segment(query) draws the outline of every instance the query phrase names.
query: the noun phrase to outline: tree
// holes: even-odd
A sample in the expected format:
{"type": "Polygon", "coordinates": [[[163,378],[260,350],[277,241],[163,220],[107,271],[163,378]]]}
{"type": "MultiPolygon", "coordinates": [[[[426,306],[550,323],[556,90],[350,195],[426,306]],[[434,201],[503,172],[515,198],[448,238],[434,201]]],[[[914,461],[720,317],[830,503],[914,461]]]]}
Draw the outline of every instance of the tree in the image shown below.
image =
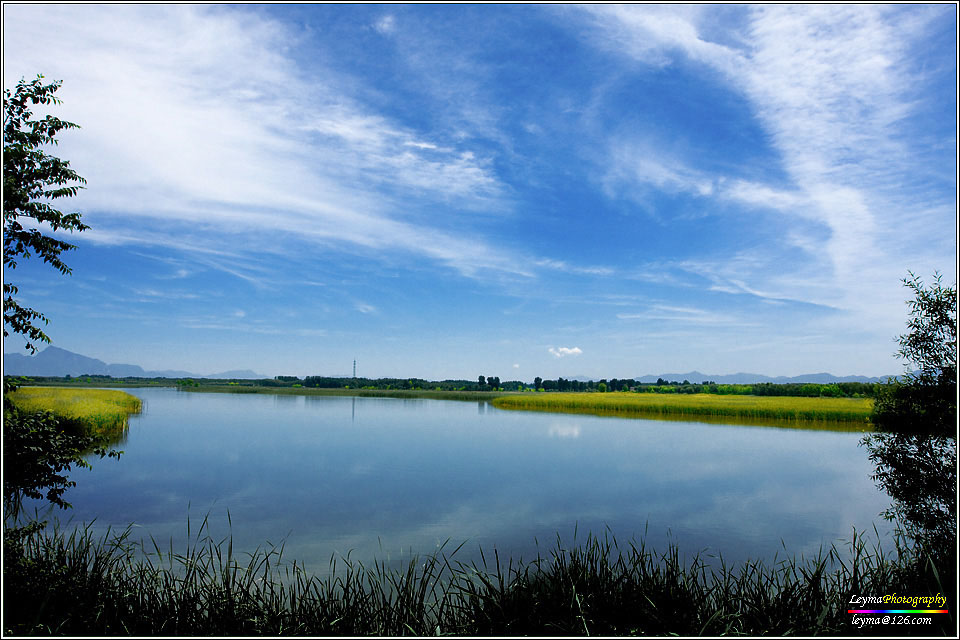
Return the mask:
{"type": "MultiPolygon", "coordinates": [[[[75,481],[69,480],[66,474],[72,467],[92,468],[84,456],[91,452],[102,457],[107,455],[119,458],[120,452],[114,450],[108,451],[104,448],[105,440],[71,429],[64,429],[59,419],[49,412],[27,413],[12,405],[4,407],[3,486],[5,507],[16,521],[24,498],[45,499],[61,508],[72,506],[62,497],[66,489],[76,485],[75,481]]],[[[9,381],[4,381],[5,394],[12,390],[9,381]]]]}
{"type": "Polygon", "coordinates": [[[480,375],[479,377],[478,375],[478,385],[480,388],[482,391],[484,386],[485,387],[487,383],[486,381],[486,377],[484,375],[480,375]]]}
{"type": "Polygon", "coordinates": [[[910,308],[909,332],[899,336],[898,356],[905,360],[906,372],[901,378],[881,387],[877,394],[872,419],[879,431],[863,439],[875,464],[874,480],[894,501],[885,516],[899,521],[904,531],[933,557],[941,560],[944,566],[955,566],[957,493],[956,404],[957,383],[956,370],[957,340],[955,287],[943,287],[941,275],[935,274],[933,283],[928,289],[914,273],[902,281],[913,293],[913,299],[907,302],[910,308]]]}
{"type": "MultiPolygon", "coordinates": [[[[51,341],[35,322],[48,323],[47,319],[35,310],[21,306],[15,297],[19,289],[7,280],[7,270],[15,269],[19,261],[35,254],[65,275],[71,271],[59,255],[75,246],[42,234],[38,227],[47,227],[54,231],[82,231],[88,228],[80,219],[80,213],[64,214],[50,205],[50,201],[75,195],[86,181],[69,168],[70,163],[45,153],[41,147],[58,144],[55,136],[62,130],[80,127],[50,115],[40,120],[32,119],[31,105],[61,103],[54,95],[62,82],[42,83],[43,75],[28,83],[21,79],[14,91],[4,90],[3,223],[4,256],[4,338],[12,331],[25,337],[27,351],[36,352],[33,341],[51,341]]],[[[101,456],[108,455],[100,438],[67,429],[52,413],[24,413],[5,400],[17,386],[5,378],[3,415],[4,508],[16,519],[24,497],[46,499],[62,508],[70,506],[62,497],[65,490],[75,484],[64,474],[73,466],[90,467],[83,455],[91,450],[101,456]]],[[[119,458],[120,452],[110,451],[110,456],[119,458]]]]}
{"type": "Polygon", "coordinates": [[[955,432],[957,411],[956,399],[957,389],[957,325],[956,310],[957,300],[955,287],[943,287],[941,274],[935,274],[933,283],[928,289],[912,271],[902,282],[913,292],[913,299],[906,302],[910,308],[909,332],[899,336],[898,356],[905,361],[905,373],[900,378],[881,388],[876,397],[872,422],[881,430],[902,432],[951,434],[955,432]]]}
{"type": "MultiPolygon", "coordinates": [[[[43,234],[37,226],[48,227],[54,231],[64,230],[81,232],[89,227],[81,221],[80,213],[65,214],[51,206],[50,201],[75,195],[86,181],[69,167],[69,162],[43,152],[43,146],[57,144],[55,137],[61,130],[79,128],[79,125],[48,115],[42,119],[33,119],[31,105],[62,103],[54,94],[63,82],[42,83],[43,75],[29,82],[21,79],[12,94],[9,89],[4,89],[3,224],[4,248],[3,263],[5,271],[16,269],[19,260],[29,258],[33,253],[65,275],[72,271],[60,258],[61,253],[76,247],[68,243],[43,234]],[[24,220],[33,220],[25,227],[24,220]]],[[[18,287],[8,281],[6,273],[3,286],[4,298],[4,338],[9,335],[7,327],[26,338],[26,349],[32,353],[36,352],[35,341],[51,342],[37,323],[48,324],[47,318],[36,310],[22,306],[17,300],[18,287]]]]}
{"type": "Polygon", "coordinates": [[[535,377],[534,382],[534,388],[539,390],[542,386],[542,382],[543,382],[542,378],[538,376],[539,377],[535,377]]]}

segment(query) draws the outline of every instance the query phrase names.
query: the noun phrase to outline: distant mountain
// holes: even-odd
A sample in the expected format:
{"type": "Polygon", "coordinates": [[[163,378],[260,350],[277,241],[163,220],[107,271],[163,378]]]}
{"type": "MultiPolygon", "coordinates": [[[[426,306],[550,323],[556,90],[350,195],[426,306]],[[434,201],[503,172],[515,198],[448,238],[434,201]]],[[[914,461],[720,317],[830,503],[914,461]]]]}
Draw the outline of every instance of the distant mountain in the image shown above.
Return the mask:
{"type": "MultiPolygon", "coordinates": [[[[215,378],[226,379],[262,379],[270,377],[248,370],[233,370],[202,375],[180,370],[146,371],[140,366],[128,364],[107,364],[101,360],[88,357],[56,347],[51,346],[32,357],[17,353],[5,353],[3,360],[3,373],[8,375],[53,376],[108,375],[114,377],[215,378]]],[[[879,377],[851,376],[837,376],[827,373],[817,373],[788,377],[783,376],[773,377],[760,374],[742,373],[723,375],[705,374],[698,371],[693,371],[686,373],[671,373],[656,375],[646,375],[635,378],[638,382],[654,383],[659,379],[681,382],[685,380],[697,384],[706,381],[712,381],[721,384],[750,384],[766,382],[779,384],[794,383],[809,383],[828,384],[838,382],[860,382],[867,383],[884,382],[889,376],[879,377]]],[[[591,376],[580,375],[569,378],[581,381],[600,380],[591,376]]],[[[345,374],[331,377],[351,377],[345,374]]]]}
{"type": "Polygon", "coordinates": [[[660,378],[669,381],[680,381],[687,380],[692,383],[698,384],[704,381],[711,381],[720,384],[741,384],[770,383],[780,384],[799,383],[807,383],[828,384],[840,382],[855,382],[870,383],[883,382],[890,376],[878,377],[869,377],[852,375],[846,376],[837,376],[827,373],[804,374],[791,377],[782,376],[772,377],[760,374],[748,373],[741,373],[722,375],[705,374],[697,371],[686,373],[673,373],[657,375],[646,375],[635,379],[639,382],[654,383],[660,378]]]}
{"type": "Polygon", "coordinates": [[[217,373],[212,373],[205,376],[200,376],[198,377],[228,379],[262,379],[267,378],[270,376],[265,376],[248,369],[243,370],[233,370],[217,373]]]}
{"type": "Polygon", "coordinates": [[[147,371],[138,365],[124,364],[107,364],[101,360],[81,355],[56,347],[51,346],[33,356],[28,356],[17,353],[5,353],[3,357],[3,371],[4,375],[53,376],[108,375],[113,377],[220,378],[249,379],[262,379],[268,377],[249,370],[233,371],[201,375],[179,370],[147,371]]]}
{"type": "MultiPolygon", "coordinates": [[[[686,380],[694,384],[699,384],[705,381],[709,381],[721,384],[752,384],[765,382],[778,384],[803,383],[829,384],[839,382],[855,382],[870,383],[885,382],[888,378],[897,376],[868,377],[855,375],[843,376],[837,376],[827,373],[821,373],[807,374],[791,377],[780,376],[772,377],[760,374],[746,373],[741,373],[721,375],[705,374],[698,371],[692,371],[687,373],[671,373],[656,375],[646,375],[633,378],[636,382],[645,383],[655,383],[659,379],[680,382],[686,380]]],[[[600,381],[600,377],[581,375],[576,375],[566,379],[583,382],[600,381]]]]}

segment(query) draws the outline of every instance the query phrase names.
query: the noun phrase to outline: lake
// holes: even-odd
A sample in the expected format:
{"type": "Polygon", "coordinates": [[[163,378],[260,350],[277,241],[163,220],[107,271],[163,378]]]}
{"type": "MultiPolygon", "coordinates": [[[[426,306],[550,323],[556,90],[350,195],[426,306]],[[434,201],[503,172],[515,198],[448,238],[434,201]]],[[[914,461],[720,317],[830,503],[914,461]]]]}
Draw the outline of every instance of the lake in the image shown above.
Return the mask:
{"type": "Polygon", "coordinates": [[[144,401],[143,415],[132,417],[120,460],[93,459],[94,469],[73,471],[77,485],[64,495],[75,507],[55,514],[74,523],[95,521],[96,530],[135,524],[134,539],[154,537],[164,549],[172,537],[175,549],[182,550],[189,517],[193,531],[208,513],[211,532],[218,539],[232,532],[235,552],[284,542],[286,559],[303,561],[309,570],[324,575],[333,552],[366,561],[404,562],[414,553],[431,553],[448,539],[448,550],[466,541],[456,558],[471,561],[480,546],[506,557],[528,559],[555,546],[558,533],[566,544],[608,530],[622,541],[645,536],[648,548],[662,549],[675,542],[685,556],[722,554],[726,562],[816,555],[818,549],[850,538],[854,529],[887,539],[892,526],[877,515],[891,503],[869,477],[873,469],[857,433],[616,418],[498,410],[486,402],[315,396],[186,393],[171,389],[130,389],[144,401]]]}

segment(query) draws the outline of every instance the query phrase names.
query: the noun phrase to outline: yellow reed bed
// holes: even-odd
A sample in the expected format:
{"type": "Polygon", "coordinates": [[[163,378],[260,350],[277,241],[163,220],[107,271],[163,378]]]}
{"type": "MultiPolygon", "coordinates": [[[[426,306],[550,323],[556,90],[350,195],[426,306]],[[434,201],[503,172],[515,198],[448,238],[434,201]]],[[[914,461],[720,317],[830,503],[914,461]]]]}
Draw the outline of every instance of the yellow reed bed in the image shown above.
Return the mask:
{"type": "Polygon", "coordinates": [[[869,419],[873,405],[872,399],[787,397],[698,394],[616,393],[537,393],[502,396],[492,401],[498,408],[644,417],[698,418],[744,420],[843,422],[858,424],[869,430],[869,419]]]}
{"type": "Polygon", "coordinates": [[[123,431],[127,424],[129,415],[141,412],[142,404],[139,398],[118,390],[52,388],[44,387],[21,387],[4,398],[23,411],[49,411],[76,427],[95,435],[111,436],[123,431]]]}

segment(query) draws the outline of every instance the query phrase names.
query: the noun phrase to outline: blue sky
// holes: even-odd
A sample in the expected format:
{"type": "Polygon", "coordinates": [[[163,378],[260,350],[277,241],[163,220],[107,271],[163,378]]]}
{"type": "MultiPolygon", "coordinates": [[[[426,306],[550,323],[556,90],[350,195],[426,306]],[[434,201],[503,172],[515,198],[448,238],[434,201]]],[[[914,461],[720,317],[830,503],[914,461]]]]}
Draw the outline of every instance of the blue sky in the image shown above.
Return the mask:
{"type": "MultiPolygon", "coordinates": [[[[535,5],[4,6],[4,88],[38,73],[63,82],[56,114],[83,127],[63,134],[56,152],[89,181],[86,189],[62,208],[81,211],[91,230],[71,236],[70,278],[32,260],[3,276],[21,286],[22,302],[46,313],[54,345],[104,360],[205,373],[247,367],[268,375],[345,374],[356,358],[360,375],[442,378],[626,377],[673,372],[881,375],[900,372],[894,337],[904,331],[907,270],[956,282],[956,7],[952,5],[845,6],[535,5]]],[[[7,338],[3,351],[21,350],[21,340],[7,338]]]]}

